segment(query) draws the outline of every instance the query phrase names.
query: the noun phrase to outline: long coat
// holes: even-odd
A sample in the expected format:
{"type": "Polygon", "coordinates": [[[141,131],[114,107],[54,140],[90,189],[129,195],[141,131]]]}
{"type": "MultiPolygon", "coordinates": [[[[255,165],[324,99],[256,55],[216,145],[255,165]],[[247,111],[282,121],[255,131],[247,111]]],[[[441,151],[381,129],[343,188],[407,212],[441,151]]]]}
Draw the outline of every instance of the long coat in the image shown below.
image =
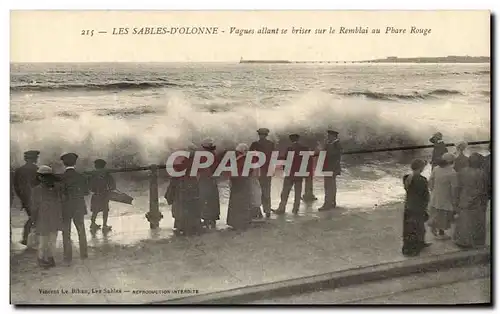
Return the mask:
{"type": "Polygon", "coordinates": [[[332,171],[334,175],[341,175],[341,160],[342,148],[339,140],[338,139],[332,142],[326,141],[324,145],[324,150],[326,151],[326,155],[324,167],[324,171],[332,171]]]}
{"type": "Polygon", "coordinates": [[[410,181],[407,174],[403,177],[403,182],[406,192],[406,196],[404,206],[403,231],[403,254],[414,254],[419,252],[423,247],[425,235],[425,231],[426,211],[430,196],[429,197],[428,184],[426,178],[420,175],[413,176],[410,181]]]}
{"type": "MultiPolygon", "coordinates": [[[[220,219],[220,201],[219,192],[216,179],[213,175],[214,172],[218,163],[216,159],[218,157],[213,153],[214,159],[214,163],[211,167],[204,169],[200,169],[199,174],[199,189],[202,218],[205,220],[215,221],[220,219]]],[[[201,162],[205,162],[207,160],[202,160],[206,157],[203,157],[201,162]]]]}
{"type": "Polygon", "coordinates": [[[33,187],[35,186],[37,182],[36,177],[38,168],[36,164],[28,163],[20,167],[15,170],[13,179],[14,187],[15,192],[21,201],[22,207],[28,210],[29,215],[29,208],[31,204],[31,195],[33,187]]]}
{"type": "Polygon", "coordinates": [[[194,232],[198,230],[201,226],[201,203],[199,197],[199,189],[197,177],[184,176],[186,177],[171,178],[165,197],[167,200],[168,204],[172,205],[172,216],[174,219],[174,228],[187,233],[194,232]]]}
{"type": "Polygon", "coordinates": [[[231,186],[227,217],[227,225],[228,225],[236,229],[242,229],[250,224],[252,215],[251,207],[252,203],[252,183],[250,177],[246,176],[242,176],[243,169],[245,158],[244,154],[237,157],[237,166],[238,172],[236,176],[231,176],[230,180],[231,186]]]}
{"type": "Polygon", "coordinates": [[[431,191],[430,203],[430,207],[441,210],[453,211],[456,203],[457,193],[457,175],[453,167],[449,166],[444,168],[438,166],[433,170],[429,179],[429,187],[431,191]]]}
{"type": "Polygon", "coordinates": [[[33,188],[32,199],[32,203],[31,207],[32,211],[32,216],[35,221],[35,228],[37,233],[43,236],[49,235],[49,233],[53,233],[62,230],[62,195],[61,186],[57,185],[51,187],[43,183],[33,188]]]}
{"type": "Polygon", "coordinates": [[[87,180],[83,175],[79,173],[74,169],[70,168],[65,171],[61,178],[62,180],[63,204],[63,218],[68,219],[72,218],[76,215],[87,215],[87,208],[85,200],[85,196],[89,194],[89,190],[87,180]]]}
{"type": "Polygon", "coordinates": [[[486,236],[486,213],[488,197],[488,190],[485,179],[485,175],[482,169],[468,168],[464,168],[458,175],[458,217],[456,222],[454,239],[457,244],[470,247],[478,245],[484,245],[486,236]]]}
{"type": "Polygon", "coordinates": [[[175,171],[179,171],[186,170],[186,175],[179,177],[171,177],[165,196],[168,204],[172,206],[172,216],[174,219],[174,228],[187,234],[195,233],[201,229],[201,204],[199,194],[199,185],[197,177],[192,177],[189,175],[192,163],[192,159],[185,158],[180,164],[174,164],[175,171]]]}

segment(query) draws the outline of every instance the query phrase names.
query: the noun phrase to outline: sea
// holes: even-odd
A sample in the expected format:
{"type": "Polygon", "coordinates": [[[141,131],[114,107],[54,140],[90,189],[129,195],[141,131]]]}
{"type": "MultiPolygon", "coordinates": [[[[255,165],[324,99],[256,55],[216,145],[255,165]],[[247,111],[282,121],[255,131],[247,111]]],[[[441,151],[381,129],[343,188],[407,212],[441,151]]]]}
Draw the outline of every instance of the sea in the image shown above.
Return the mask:
{"type": "MultiPolygon", "coordinates": [[[[187,147],[191,143],[198,144],[206,137],[213,138],[219,150],[232,149],[239,143],[249,144],[257,138],[256,130],[264,126],[271,130],[270,138],[282,149],[288,145],[288,133],[300,133],[304,143],[312,147],[324,139],[326,128],[337,129],[344,151],[429,144],[429,139],[436,130],[443,133],[445,142],[490,140],[491,77],[489,64],[306,64],[170,63],[38,63],[34,64],[11,64],[10,85],[11,167],[22,165],[23,151],[34,148],[41,151],[40,164],[48,164],[61,172],[60,154],[71,150],[80,156],[78,167],[82,170],[91,170],[94,158],[105,158],[109,168],[164,164],[170,152],[187,147]]],[[[414,158],[430,158],[430,149],[399,153],[372,153],[346,156],[342,162],[342,174],[339,178],[338,203],[351,208],[368,208],[402,200],[404,193],[401,177],[409,170],[409,162],[414,158]]],[[[148,195],[147,173],[121,175],[117,174],[119,188],[132,195],[148,195]]],[[[141,206],[120,207],[118,216],[132,214],[140,207],[147,212],[147,196],[141,206]]],[[[272,189],[274,208],[279,201],[281,183],[277,177],[272,189]]],[[[487,146],[469,146],[468,152],[487,153],[487,146]]],[[[322,201],[322,181],[319,177],[315,182],[315,192],[322,201]]],[[[228,187],[221,186],[223,202],[227,201],[228,187]]]]}

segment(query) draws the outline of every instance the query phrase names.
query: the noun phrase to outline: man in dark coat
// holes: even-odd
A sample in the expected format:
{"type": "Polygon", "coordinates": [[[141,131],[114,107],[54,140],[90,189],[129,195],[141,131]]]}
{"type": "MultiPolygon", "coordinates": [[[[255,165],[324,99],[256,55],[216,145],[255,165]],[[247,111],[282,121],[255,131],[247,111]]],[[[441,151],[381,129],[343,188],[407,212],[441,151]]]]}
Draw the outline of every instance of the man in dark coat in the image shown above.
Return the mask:
{"type": "Polygon", "coordinates": [[[71,226],[72,221],[77,229],[79,239],[80,255],[82,259],[88,258],[86,233],[84,223],[84,217],[87,213],[86,203],[84,197],[89,194],[88,184],[86,178],[75,170],[75,167],[78,155],[74,153],[66,153],[60,157],[66,169],[62,177],[63,199],[63,237],[64,259],[66,263],[70,263],[72,259],[71,226]]]}
{"type": "Polygon", "coordinates": [[[40,152],[35,150],[31,150],[24,153],[25,164],[15,170],[13,180],[14,190],[21,202],[22,209],[26,211],[28,218],[24,226],[21,244],[27,245],[27,239],[32,227],[31,206],[31,200],[32,190],[37,182],[37,174],[38,166],[36,165],[40,152]]]}
{"type": "MultiPolygon", "coordinates": [[[[289,175],[286,175],[284,179],[282,192],[280,204],[278,208],[275,212],[277,214],[284,214],[289,195],[292,187],[294,187],[294,204],[292,212],[294,213],[298,213],[300,205],[302,189],[303,177],[296,175],[299,171],[303,156],[299,154],[302,151],[310,151],[310,149],[303,145],[299,143],[300,136],[297,134],[292,134],[288,137],[292,143],[287,149],[287,153],[291,151],[295,152],[289,175]]],[[[280,160],[281,159],[286,159],[286,156],[281,156],[280,160]]]]}
{"type": "Polygon", "coordinates": [[[314,195],[313,188],[314,166],[314,159],[312,159],[316,156],[311,156],[308,163],[307,168],[308,173],[309,171],[309,176],[305,177],[304,182],[304,188],[305,190],[302,199],[305,203],[311,203],[319,199],[314,195]]]}
{"type": "MultiPolygon", "coordinates": [[[[271,177],[268,173],[271,156],[275,148],[275,144],[271,141],[267,139],[267,137],[270,131],[266,128],[261,128],[256,131],[260,139],[258,141],[254,141],[250,146],[249,151],[258,151],[264,153],[266,157],[266,161],[265,162],[260,169],[259,181],[262,193],[261,200],[264,212],[267,218],[269,218],[271,214],[271,177]]],[[[261,212],[259,216],[262,216],[261,212]]]]}
{"type": "Polygon", "coordinates": [[[323,149],[326,153],[326,156],[324,164],[323,171],[333,172],[331,176],[325,176],[324,180],[325,200],[323,206],[317,210],[321,211],[332,209],[337,206],[336,202],[337,186],[336,181],[336,177],[341,174],[341,167],[340,162],[341,160],[342,148],[340,144],[338,136],[338,132],[333,130],[327,130],[327,138],[325,141],[323,149]]]}

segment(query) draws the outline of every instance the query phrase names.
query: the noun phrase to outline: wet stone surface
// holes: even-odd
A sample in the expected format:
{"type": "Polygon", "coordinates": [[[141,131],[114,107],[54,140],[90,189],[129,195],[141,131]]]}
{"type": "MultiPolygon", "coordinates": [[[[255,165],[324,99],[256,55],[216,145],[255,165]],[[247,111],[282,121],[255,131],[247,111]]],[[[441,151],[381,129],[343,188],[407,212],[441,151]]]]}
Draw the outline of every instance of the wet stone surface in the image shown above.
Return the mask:
{"type": "MultiPolygon", "coordinates": [[[[90,221],[86,221],[89,250],[89,259],[79,260],[78,237],[73,227],[73,263],[68,266],[62,265],[62,237],[59,232],[56,257],[57,267],[45,270],[38,267],[36,261],[36,251],[27,249],[19,243],[25,216],[17,208],[12,208],[11,275],[11,295],[13,303],[140,303],[165,300],[200,293],[207,293],[256,284],[260,284],[387,262],[406,260],[401,254],[402,203],[394,203],[366,209],[344,206],[328,212],[317,212],[321,202],[317,202],[310,206],[303,205],[298,215],[288,212],[283,216],[276,216],[253,223],[246,231],[233,231],[226,226],[224,208],[216,230],[210,230],[199,236],[186,237],[174,235],[171,228],[172,221],[166,205],[162,210],[164,217],[158,230],[151,230],[142,213],[117,215],[115,211],[110,219],[113,230],[105,235],[100,230],[93,234],[88,230],[90,221]],[[63,294],[40,293],[40,289],[74,289],[83,289],[83,293],[63,294]],[[90,293],[92,288],[98,289],[96,293],[90,293]]],[[[428,232],[428,240],[434,244],[421,255],[432,255],[459,250],[449,241],[435,241],[428,232]]]]}

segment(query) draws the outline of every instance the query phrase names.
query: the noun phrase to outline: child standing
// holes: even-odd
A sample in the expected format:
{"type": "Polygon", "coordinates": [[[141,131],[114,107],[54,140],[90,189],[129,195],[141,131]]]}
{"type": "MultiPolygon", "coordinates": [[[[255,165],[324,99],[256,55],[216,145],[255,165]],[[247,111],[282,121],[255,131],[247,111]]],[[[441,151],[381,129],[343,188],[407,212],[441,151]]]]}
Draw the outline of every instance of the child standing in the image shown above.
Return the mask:
{"type": "Polygon", "coordinates": [[[107,223],[109,211],[109,196],[110,192],[116,189],[116,184],[114,178],[105,170],[106,162],[102,159],[97,159],[94,163],[96,171],[92,176],[90,180],[90,189],[93,194],[91,200],[91,210],[92,214],[91,219],[91,224],[90,228],[94,231],[100,228],[101,226],[96,224],[96,220],[98,213],[102,211],[103,215],[103,232],[111,231],[111,227],[107,223]]]}

